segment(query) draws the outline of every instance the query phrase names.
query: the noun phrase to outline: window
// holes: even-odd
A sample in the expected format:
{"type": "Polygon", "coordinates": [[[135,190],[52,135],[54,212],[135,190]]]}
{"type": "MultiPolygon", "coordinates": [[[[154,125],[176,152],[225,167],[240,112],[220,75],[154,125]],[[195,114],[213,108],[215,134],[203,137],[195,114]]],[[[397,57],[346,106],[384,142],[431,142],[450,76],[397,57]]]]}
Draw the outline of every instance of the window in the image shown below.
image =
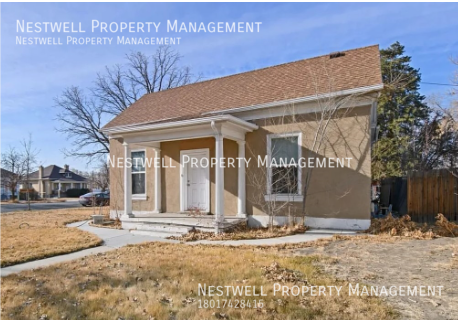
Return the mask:
{"type": "Polygon", "coordinates": [[[131,151],[132,165],[132,195],[143,195],[146,193],[145,188],[146,183],[145,182],[146,175],[145,166],[145,151],[131,151]]]}
{"type": "Polygon", "coordinates": [[[268,135],[268,152],[270,164],[268,175],[269,179],[268,184],[268,195],[281,195],[285,196],[290,195],[301,195],[301,169],[298,164],[301,154],[300,137],[300,133],[293,133],[289,134],[268,135]]]}

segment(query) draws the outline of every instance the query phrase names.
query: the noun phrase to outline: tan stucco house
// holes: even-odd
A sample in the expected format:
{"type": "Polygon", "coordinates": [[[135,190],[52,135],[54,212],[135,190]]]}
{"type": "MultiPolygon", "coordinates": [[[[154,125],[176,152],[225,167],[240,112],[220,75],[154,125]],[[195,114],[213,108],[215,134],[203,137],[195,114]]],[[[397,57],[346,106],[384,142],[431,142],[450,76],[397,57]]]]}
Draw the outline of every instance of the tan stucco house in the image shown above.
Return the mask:
{"type": "Polygon", "coordinates": [[[73,188],[80,189],[86,189],[88,186],[88,182],[86,178],[71,171],[68,165],[64,165],[63,168],[56,165],[50,165],[45,167],[39,166],[38,170],[30,174],[29,179],[30,187],[38,192],[39,197],[43,198],[52,197],[58,197],[65,196],[66,191],[73,188]]]}
{"type": "Polygon", "coordinates": [[[111,164],[111,216],[119,216],[125,228],[138,229],[138,225],[158,221],[173,225],[173,218],[185,217],[187,212],[211,213],[208,217],[223,226],[225,222],[247,219],[252,226],[269,224],[269,214],[273,214],[275,223],[284,224],[293,217],[305,218],[305,225],[322,228],[365,229],[370,225],[371,145],[376,123],[376,101],[382,86],[379,50],[378,46],[368,46],[196,83],[145,95],[106,125],[102,131],[110,137],[110,159],[114,163],[119,159],[141,160],[150,158],[157,159],[157,165],[118,166],[111,164]],[[259,166],[257,159],[305,159],[307,166],[284,170],[269,166],[259,166]],[[204,167],[201,160],[210,158],[223,159],[235,158],[253,159],[246,165],[204,167]],[[326,160],[327,167],[312,166],[317,159],[326,160]],[[345,159],[345,166],[336,167],[336,158],[345,159]],[[191,157],[197,159],[197,163],[185,162],[191,157]],[[316,143],[317,136],[321,136],[319,148],[316,143]],[[304,208],[304,190],[307,196],[304,208]],[[306,161],[313,157],[312,165],[306,161]]]}

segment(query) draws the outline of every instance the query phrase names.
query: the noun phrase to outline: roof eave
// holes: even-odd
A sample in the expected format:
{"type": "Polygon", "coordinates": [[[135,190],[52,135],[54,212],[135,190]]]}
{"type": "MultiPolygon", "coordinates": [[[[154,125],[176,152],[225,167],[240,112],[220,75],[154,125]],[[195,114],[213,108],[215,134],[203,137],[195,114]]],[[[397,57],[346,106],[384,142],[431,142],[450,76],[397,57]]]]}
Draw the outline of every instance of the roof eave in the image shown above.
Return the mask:
{"type": "Polygon", "coordinates": [[[258,129],[258,126],[254,124],[241,119],[231,115],[225,114],[217,115],[198,118],[161,123],[145,123],[122,126],[119,126],[107,128],[102,128],[100,131],[106,134],[111,134],[128,133],[142,131],[153,130],[168,129],[172,128],[189,126],[207,123],[218,122],[226,121],[231,122],[243,128],[248,132],[258,129]]]}

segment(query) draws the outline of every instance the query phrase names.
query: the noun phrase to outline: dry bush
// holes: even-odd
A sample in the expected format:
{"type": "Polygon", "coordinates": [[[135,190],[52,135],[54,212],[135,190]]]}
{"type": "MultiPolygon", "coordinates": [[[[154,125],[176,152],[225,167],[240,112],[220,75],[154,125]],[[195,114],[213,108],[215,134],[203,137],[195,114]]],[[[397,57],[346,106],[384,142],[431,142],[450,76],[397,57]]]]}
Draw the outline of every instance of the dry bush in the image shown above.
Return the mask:
{"type": "Polygon", "coordinates": [[[72,252],[87,248],[96,246],[101,244],[101,239],[90,233],[74,228],[67,228],[66,224],[78,221],[88,220],[93,213],[93,209],[82,208],[77,209],[68,209],[18,212],[2,215],[1,220],[1,267],[44,258],[66,253],[72,252]]]}
{"type": "Polygon", "coordinates": [[[450,237],[456,237],[458,234],[458,226],[456,223],[450,222],[447,219],[443,214],[439,214],[436,216],[435,231],[439,236],[450,237]]]}
{"type": "Polygon", "coordinates": [[[303,233],[307,230],[305,226],[301,225],[291,226],[278,226],[271,228],[250,228],[245,224],[241,224],[236,226],[228,231],[217,234],[210,232],[204,232],[197,230],[192,231],[187,234],[180,236],[173,236],[168,238],[185,242],[203,240],[210,240],[214,241],[225,240],[238,240],[259,239],[274,238],[303,233]]]}
{"type": "Polygon", "coordinates": [[[435,225],[422,224],[412,221],[410,216],[406,215],[399,218],[395,218],[390,213],[386,218],[376,219],[372,219],[370,228],[365,232],[374,235],[385,235],[405,237],[417,239],[431,239],[439,237],[455,237],[458,233],[458,225],[452,222],[449,222],[444,215],[440,214],[436,215],[436,221],[435,225]]]}

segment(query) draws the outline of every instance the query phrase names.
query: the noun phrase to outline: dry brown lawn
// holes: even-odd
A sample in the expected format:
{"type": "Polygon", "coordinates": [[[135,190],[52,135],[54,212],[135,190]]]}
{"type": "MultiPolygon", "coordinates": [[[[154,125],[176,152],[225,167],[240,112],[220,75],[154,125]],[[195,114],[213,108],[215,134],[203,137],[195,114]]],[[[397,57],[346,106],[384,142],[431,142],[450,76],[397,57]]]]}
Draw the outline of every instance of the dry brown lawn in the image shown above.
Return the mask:
{"type": "MultiPolygon", "coordinates": [[[[340,295],[313,297],[281,297],[272,295],[274,281],[284,281],[283,285],[346,285],[345,281],[338,281],[321,272],[314,265],[318,257],[282,257],[266,252],[230,247],[157,243],[150,243],[125,247],[117,250],[80,259],[46,268],[8,276],[3,279],[1,290],[2,318],[7,319],[231,319],[393,319],[397,315],[378,298],[350,296],[344,291],[340,295]],[[263,309],[251,302],[251,308],[198,308],[203,297],[198,295],[198,283],[210,285],[263,287],[267,297],[263,297],[263,309]]],[[[225,295],[208,299],[215,300],[231,299],[235,305],[235,299],[253,300],[261,297],[225,295]]]]}
{"type": "Polygon", "coordinates": [[[86,248],[93,247],[101,244],[101,239],[90,233],[74,228],[68,228],[64,225],[73,222],[90,219],[90,215],[94,213],[92,209],[81,208],[79,209],[64,209],[44,211],[25,211],[1,215],[1,266],[3,267],[24,262],[76,251],[86,248]]]}

